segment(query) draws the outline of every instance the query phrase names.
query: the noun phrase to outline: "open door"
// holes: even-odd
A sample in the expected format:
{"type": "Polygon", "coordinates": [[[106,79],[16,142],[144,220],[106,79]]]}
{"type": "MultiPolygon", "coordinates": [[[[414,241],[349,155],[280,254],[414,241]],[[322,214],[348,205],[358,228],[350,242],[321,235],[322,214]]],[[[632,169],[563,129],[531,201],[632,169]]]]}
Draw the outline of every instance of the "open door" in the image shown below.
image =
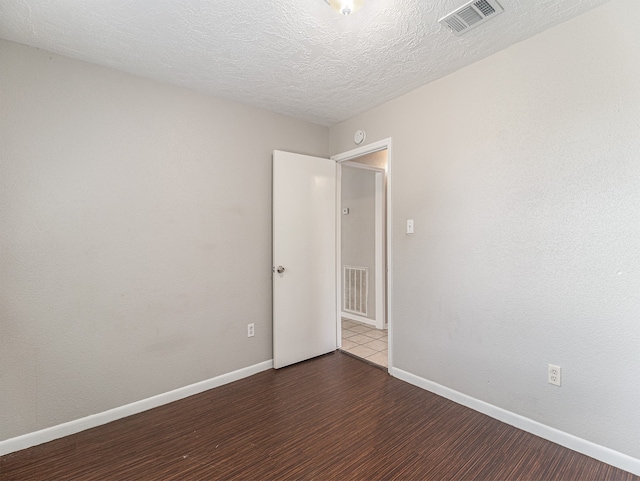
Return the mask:
{"type": "Polygon", "coordinates": [[[337,348],[336,315],[336,163],[332,160],[274,150],[273,161],[273,345],[274,368],[279,368],[330,352],[337,348]]]}

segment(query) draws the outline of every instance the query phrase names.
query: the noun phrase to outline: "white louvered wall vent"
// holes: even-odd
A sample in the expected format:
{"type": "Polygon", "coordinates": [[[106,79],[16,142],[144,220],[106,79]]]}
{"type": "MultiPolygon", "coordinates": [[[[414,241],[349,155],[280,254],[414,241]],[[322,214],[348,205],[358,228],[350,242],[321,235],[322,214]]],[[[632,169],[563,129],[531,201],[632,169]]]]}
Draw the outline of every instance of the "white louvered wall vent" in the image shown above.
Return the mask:
{"type": "Polygon", "coordinates": [[[365,267],[350,266],[344,265],[343,288],[343,307],[344,311],[365,316],[367,316],[368,292],[368,269],[365,267]]]}
{"type": "Polygon", "coordinates": [[[439,23],[450,29],[454,33],[459,36],[463,35],[472,29],[482,24],[498,15],[504,11],[500,4],[495,0],[472,0],[448,15],[440,19],[439,23]]]}

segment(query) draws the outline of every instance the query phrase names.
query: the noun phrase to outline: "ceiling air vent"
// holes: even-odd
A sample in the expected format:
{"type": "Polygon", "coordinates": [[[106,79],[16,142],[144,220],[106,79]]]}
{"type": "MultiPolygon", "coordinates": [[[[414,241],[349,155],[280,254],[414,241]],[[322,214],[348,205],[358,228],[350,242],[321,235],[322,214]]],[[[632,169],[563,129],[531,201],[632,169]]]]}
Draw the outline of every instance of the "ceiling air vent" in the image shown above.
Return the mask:
{"type": "Polygon", "coordinates": [[[472,0],[448,15],[440,19],[439,23],[449,28],[454,33],[459,36],[463,34],[496,16],[504,11],[504,10],[496,0],[472,0]]]}

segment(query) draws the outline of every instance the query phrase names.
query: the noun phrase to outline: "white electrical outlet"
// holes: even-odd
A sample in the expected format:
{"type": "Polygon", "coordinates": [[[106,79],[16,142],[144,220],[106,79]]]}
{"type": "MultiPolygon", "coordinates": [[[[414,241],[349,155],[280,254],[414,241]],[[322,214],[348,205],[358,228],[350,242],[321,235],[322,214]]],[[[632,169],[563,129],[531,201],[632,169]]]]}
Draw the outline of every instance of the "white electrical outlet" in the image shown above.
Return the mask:
{"type": "Polygon", "coordinates": [[[251,323],[247,325],[247,337],[254,337],[255,333],[255,328],[254,323],[251,323]]]}
{"type": "Polygon", "coordinates": [[[561,386],[561,367],[556,365],[548,364],[548,383],[558,386],[561,386]]]}

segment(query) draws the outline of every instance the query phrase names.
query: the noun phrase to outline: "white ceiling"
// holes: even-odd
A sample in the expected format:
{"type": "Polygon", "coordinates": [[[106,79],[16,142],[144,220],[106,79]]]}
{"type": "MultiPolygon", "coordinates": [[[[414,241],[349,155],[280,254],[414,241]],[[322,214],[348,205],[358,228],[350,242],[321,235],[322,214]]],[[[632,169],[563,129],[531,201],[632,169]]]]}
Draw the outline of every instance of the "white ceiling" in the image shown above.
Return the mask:
{"type": "Polygon", "coordinates": [[[0,37],[142,76],[174,84],[324,125],[329,126],[372,108],[608,1],[604,0],[499,0],[506,12],[462,37],[456,37],[437,23],[438,19],[464,4],[468,0],[366,0],[361,10],[347,17],[339,15],[322,0],[1,0],[0,5],[0,37]]]}

